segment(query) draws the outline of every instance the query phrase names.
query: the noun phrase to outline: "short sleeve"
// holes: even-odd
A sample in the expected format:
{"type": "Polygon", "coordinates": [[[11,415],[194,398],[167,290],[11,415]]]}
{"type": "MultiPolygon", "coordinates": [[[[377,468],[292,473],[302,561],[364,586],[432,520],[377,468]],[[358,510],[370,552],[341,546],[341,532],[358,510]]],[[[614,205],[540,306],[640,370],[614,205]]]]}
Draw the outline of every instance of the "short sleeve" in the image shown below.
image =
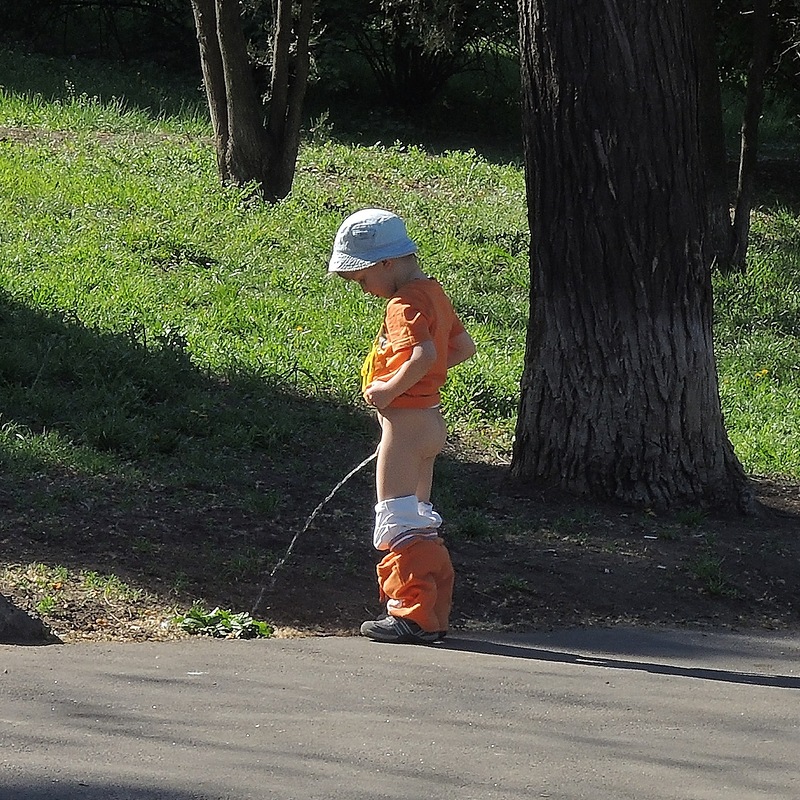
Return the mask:
{"type": "Polygon", "coordinates": [[[430,323],[423,311],[398,298],[394,298],[387,304],[385,319],[387,336],[394,352],[411,348],[433,339],[430,323]]]}

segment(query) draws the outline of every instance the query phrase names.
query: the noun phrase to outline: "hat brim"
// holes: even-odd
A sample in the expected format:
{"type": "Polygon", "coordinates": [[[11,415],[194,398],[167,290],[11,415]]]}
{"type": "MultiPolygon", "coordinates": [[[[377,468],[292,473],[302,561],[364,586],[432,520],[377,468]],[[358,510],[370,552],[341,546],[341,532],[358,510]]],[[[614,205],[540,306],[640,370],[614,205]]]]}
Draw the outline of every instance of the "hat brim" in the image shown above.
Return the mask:
{"type": "Polygon", "coordinates": [[[406,242],[400,243],[395,242],[388,246],[357,256],[341,251],[335,251],[331,256],[328,267],[328,273],[341,273],[354,272],[366,269],[383,260],[403,257],[418,252],[417,245],[411,240],[407,238],[406,242]]]}

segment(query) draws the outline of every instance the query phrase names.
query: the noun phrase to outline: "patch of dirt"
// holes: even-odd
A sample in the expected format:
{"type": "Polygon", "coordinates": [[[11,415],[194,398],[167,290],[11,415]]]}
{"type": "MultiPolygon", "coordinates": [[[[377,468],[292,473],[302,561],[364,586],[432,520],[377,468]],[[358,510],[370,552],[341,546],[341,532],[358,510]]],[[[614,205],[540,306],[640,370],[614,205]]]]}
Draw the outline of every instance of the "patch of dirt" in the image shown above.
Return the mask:
{"type": "MultiPolygon", "coordinates": [[[[171,639],[186,636],[169,620],[194,602],[248,613],[266,585],[256,617],[270,622],[282,636],[355,634],[362,621],[381,613],[373,574],[378,555],[371,548],[372,471],[366,468],[322,511],[271,581],[270,574],[314,507],[336,481],[271,475],[282,496],[276,508],[257,510],[210,487],[172,488],[155,483],[135,490],[113,481],[89,483],[70,475],[38,474],[19,481],[0,476],[0,591],[25,610],[39,615],[63,641],[98,640],[134,641],[171,639]]],[[[456,459],[453,453],[444,459],[442,484],[451,499],[444,530],[457,574],[452,629],[523,631],[594,625],[653,624],[780,629],[800,626],[800,484],[776,479],[753,479],[764,513],[751,517],[693,512],[658,515],[543,495],[520,497],[506,488],[504,467],[456,459]]]]}

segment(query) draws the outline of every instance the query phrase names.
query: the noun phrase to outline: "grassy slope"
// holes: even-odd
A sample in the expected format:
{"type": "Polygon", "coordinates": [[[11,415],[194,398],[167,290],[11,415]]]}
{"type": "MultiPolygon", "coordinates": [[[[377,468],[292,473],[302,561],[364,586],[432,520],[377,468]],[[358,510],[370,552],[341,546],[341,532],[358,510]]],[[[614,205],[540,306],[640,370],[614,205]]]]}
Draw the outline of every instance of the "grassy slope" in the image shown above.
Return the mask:
{"type": "MultiPolygon", "coordinates": [[[[445,400],[454,426],[489,461],[503,460],[508,452],[523,352],[527,299],[527,247],[523,179],[519,166],[456,150],[434,155],[417,146],[343,143],[329,135],[310,138],[302,149],[295,189],[288,200],[272,208],[249,200],[246,192],[220,188],[197,95],[179,86],[178,99],[150,74],[97,72],[80,64],[1,56],[0,125],[9,129],[0,139],[0,305],[2,317],[0,452],[7,474],[65,473],[129,485],[131,493],[149,485],[205,486],[268,513],[281,503],[280,487],[262,491],[252,479],[253,458],[265,458],[281,470],[312,470],[311,480],[330,480],[330,464],[323,452],[306,464],[318,441],[366,453],[373,435],[368,419],[357,411],[357,370],[362,346],[373,334],[382,306],[324,275],[330,243],[342,217],[360,205],[388,205],[406,217],[429,271],[443,280],[479,345],[480,357],[454,372],[445,400]]],[[[717,279],[717,337],[722,399],[731,438],[749,472],[800,477],[800,368],[800,223],[796,210],[775,202],[756,212],[748,275],[717,279]]],[[[56,521],[59,498],[39,492],[37,501],[56,521]]]]}
{"type": "MultiPolygon", "coordinates": [[[[199,369],[215,375],[244,374],[276,382],[294,381],[298,388],[345,404],[355,397],[356,343],[369,338],[380,308],[323,277],[331,238],[343,214],[368,203],[390,206],[406,216],[424,254],[425,267],[444,281],[480,343],[481,357],[456,373],[449,389],[449,406],[461,422],[492,427],[507,441],[512,424],[525,328],[527,279],[523,176],[516,166],[491,163],[471,151],[430,155],[418,147],[340,144],[328,138],[304,146],[293,196],[273,209],[246,201],[245,194],[219,187],[197,97],[181,86],[176,99],[151,74],[101,72],[98,86],[97,72],[74,64],[65,77],[62,63],[37,58],[29,64],[10,58],[2,64],[6,87],[0,105],[0,125],[29,130],[35,138],[3,142],[0,175],[3,250],[0,277],[8,299],[38,314],[63,316],[103,334],[125,335],[149,347],[170,346],[199,369]]],[[[800,223],[794,211],[776,205],[755,214],[750,270],[745,277],[717,278],[717,335],[723,402],[731,436],[748,470],[763,474],[800,475],[797,351],[800,313],[800,223]]],[[[59,353],[48,341],[48,361],[32,394],[24,391],[6,411],[7,418],[20,423],[49,415],[37,409],[47,371],[59,353]]],[[[38,375],[43,353],[18,352],[19,367],[38,375]]],[[[94,397],[88,404],[108,404],[108,397],[94,397]]],[[[151,425],[175,428],[169,421],[152,420],[151,425]]],[[[82,423],[66,426],[71,437],[82,423]]]]}

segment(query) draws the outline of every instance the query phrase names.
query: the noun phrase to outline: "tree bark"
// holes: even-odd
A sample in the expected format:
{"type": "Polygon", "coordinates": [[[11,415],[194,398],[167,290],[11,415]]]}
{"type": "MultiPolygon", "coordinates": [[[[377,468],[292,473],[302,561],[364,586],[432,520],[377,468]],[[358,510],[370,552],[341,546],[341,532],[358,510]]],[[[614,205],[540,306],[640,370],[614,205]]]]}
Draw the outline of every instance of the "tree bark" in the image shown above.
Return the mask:
{"type": "Polygon", "coordinates": [[[223,182],[239,185],[257,184],[259,193],[268,201],[274,202],[286,196],[291,190],[299,148],[302,111],[310,64],[309,42],[313,19],[313,0],[301,0],[296,20],[291,0],[278,0],[274,5],[276,24],[268,118],[268,125],[264,123],[265,112],[254,80],[241,18],[239,0],[192,0],[204,80],[214,134],[219,174],[223,182]]]}
{"type": "Polygon", "coordinates": [[[8,598],[0,593],[0,644],[11,644],[28,645],[60,643],[60,639],[54,635],[50,629],[40,620],[31,616],[11,603],[8,598]]]}
{"type": "Polygon", "coordinates": [[[310,69],[310,37],[313,21],[313,0],[301,0],[296,20],[292,14],[292,3],[279,3],[273,49],[273,69],[270,90],[270,103],[267,129],[272,141],[277,143],[276,155],[271,164],[270,181],[280,197],[289,193],[293,180],[300,142],[301,118],[310,69]]]}
{"type": "Polygon", "coordinates": [[[557,0],[521,0],[521,51],[526,179],[531,237],[530,316],[511,476],[521,481],[641,506],[663,507],[675,504],[750,504],[749,484],[727,438],[722,420],[713,347],[711,270],[703,255],[708,206],[699,136],[697,67],[686,0],[623,3],[616,0],[585,0],[566,6],[557,0]]]}
{"type": "Polygon", "coordinates": [[[254,180],[267,200],[274,201],[278,197],[269,184],[268,176],[269,164],[273,156],[272,144],[263,125],[263,111],[256,87],[247,51],[247,43],[243,29],[238,0],[216,0],[217,30],[227,99],[228,138],[225,159],[228,172],[234,182],[241,186],[254,180]]]}
{"type": "Polygon", "coordinates": [[[192,5],[199,48],[204,85],[213,130],[218,172],[222,181],[226,183],[231,181],[232,176],[228,172],[225,155],[227,151],[229,137],[226,93],[222,58],[217,35],[215,0],[192,0],[192,5]]]}

